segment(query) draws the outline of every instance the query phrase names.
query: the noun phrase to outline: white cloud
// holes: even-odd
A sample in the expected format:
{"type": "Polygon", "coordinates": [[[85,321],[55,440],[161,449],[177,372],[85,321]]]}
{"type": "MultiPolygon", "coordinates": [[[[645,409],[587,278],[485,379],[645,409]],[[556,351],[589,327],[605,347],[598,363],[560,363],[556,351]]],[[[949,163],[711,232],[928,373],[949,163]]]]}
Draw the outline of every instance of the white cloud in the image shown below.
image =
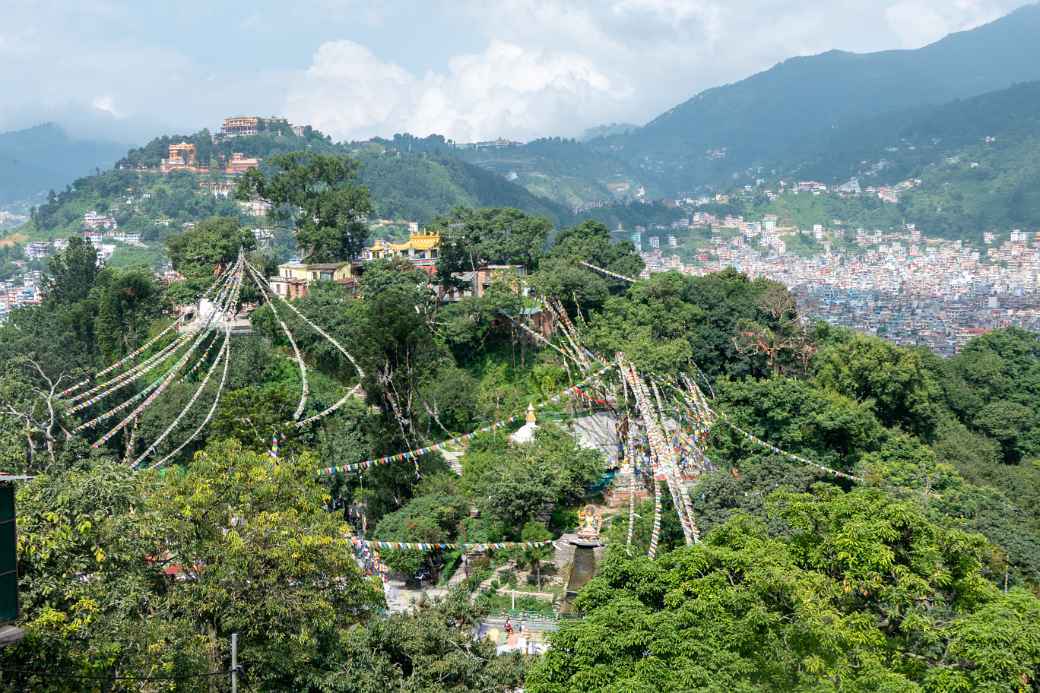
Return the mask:
{"type": "Polygon", "coordinates": [[[458,55],[450,59],[446,70],[415,75],[397,65],[381,60],[365,47],[347,40],[322,44],[302,78],[290,88],[286,110],[290,120],[309,123],[340,138],[362,138],[405,131],[420,135],[436,132],[462,141],[484,139],[501,136],[526,139],[563,130],[576,135],[583,127],[600,122],[603,113],[630,97],[633,89],[610,78],[589,59],[575,53],[528,48],[495,39],[480,53],[458,55]]]}
{"type": "Polygon", "coordinates": [[[946,32],[970,28],[1000,16],[1029,0],[845,0],[831,3],[808,0],[568,0],[500,0],[491,6],[482,0],[454,0],[456,20],[480,32],[531,49],[564,46],[586,58],[615,82],[632,86],[627,99],[600,114],[600,122],[619,120],[641,123],[707,88],[739,80],[793,56],[814,54],[834,49],[864,52],[922,44],[939,38],[946,32]],[[903,5],[892,13],[887,7],[903,5]]]}
{"type": "Polygon", "coordinates": [[[995,18],[1031,0],[617,0],[448,0],[365,2],[361,0],[316,0],[306,3],[255,0],[244,14],[237,5],[198,0],[175,3],[136,3],[125,0],[0,0],[0,131],[51,119],[90,131],[103,124],[112,137],[144,139],[160,132],[215,127],[226,114],[286,112],[294,121],[309,122],[339,137],[438,132],[464,140],[502,136],[518,138],[575,134],[587,126],[616,121],[642,123],[704,89],[745,77],[787,58],[836,48],[857,51],[917,46],[995,18]]]}
{"type": "Polygon", "coordinates": [[[92,101],[93,108],[109,115],[117,119],[123,117],[116,108],[112,96],[108,95],[98,95],[92,101]]]}
{"type": "Polygon", "coordinates": [[[295,122],[307,122],[323,131],[339,135],[369,136],[378,133],[383,125],[396,118],[406,100],[415,91],[416,79],[399,66],[381,61],[365,47],[350,41],[324,43],[315,54],[313,62],[300,81],[291,88],[287,98],[287,115],[295,122]]]}
{"type": "Polygon", "coordinates": [[[899,38],[902,48],[916,48],[932,42],[952,32],[968,29],[995,19],[1003,13],[1004,9],[982,0],[959,0],[947,3],[936,3],[925,0],[903,0],[885,8],[885,16],[891,29],[899,38]]]}

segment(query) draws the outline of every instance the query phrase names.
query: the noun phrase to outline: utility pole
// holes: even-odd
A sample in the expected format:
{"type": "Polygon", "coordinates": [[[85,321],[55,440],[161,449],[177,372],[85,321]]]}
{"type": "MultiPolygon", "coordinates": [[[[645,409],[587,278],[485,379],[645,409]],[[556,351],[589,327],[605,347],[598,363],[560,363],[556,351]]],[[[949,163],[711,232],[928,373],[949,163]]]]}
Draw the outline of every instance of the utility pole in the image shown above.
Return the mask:
{"type": "Polygon", "coordinates": [[[238,633],[232,633],[231,638],[231,693],[237,693],[238,675],[237,650],[238,642],[238,633]]]}

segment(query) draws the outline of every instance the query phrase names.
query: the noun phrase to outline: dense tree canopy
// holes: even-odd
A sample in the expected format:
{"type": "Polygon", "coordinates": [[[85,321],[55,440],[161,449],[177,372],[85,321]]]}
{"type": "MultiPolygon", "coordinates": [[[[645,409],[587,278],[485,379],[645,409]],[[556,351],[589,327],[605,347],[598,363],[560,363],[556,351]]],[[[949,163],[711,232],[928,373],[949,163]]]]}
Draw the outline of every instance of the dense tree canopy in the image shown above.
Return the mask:
{"type": "Polygon", "coordinates": [[[103,285],[99,286],[98,309],[95,328],[98,344],[104,359],[111,362],[125,355],[144,342],[153,321],[160,317],[163,307],[163,293],[152,274],[138,268],[109,274],[103,285]]]}
{"type": "Polygon", "coordinates": [[[15,678],[33,690],[62,691],[82,690],[76,676],[108,678],[109,690],[138,690],[137,684],[116,680],[122,673],[192,676],[227,668],[227,641],[232,631],[240,634],[245,682],[262,689],[305,690],[317,687],[330,658],[336,659],[350,625],[366,620],[382,600],[377,586],[359,574],[349,542],[334,516],[322,510],[326,492],[313,478],[314,458],[308,455],[280,462],[242,450],[238,443],[215,444],[196,457],[189,473],[139,475],[107,460],[38,477],[21,489],[18,501],[27,519],[20,534],[20,571],[27,638],[5,655],[15,678]],[[70,675],[63,678],[49,672],[64,670],[70,675]],[[52,667],[33,666],[35,662],[51,662],[52,667]]]}
{"type": "Polygon", "coordinates": [[[1002,593],[987,578],[990,554],[985,539],[933,524],[911,504],[894,502],[879,492],[820,489],[810,494],[774,494],[767,513],[781,525],[775,532],[749,516],[736,517],[712,531],[701,545],[677,549],[657,562],[627,558],[617,551],[577,600],[585,619],[565,626],[552,638],[553,647],[526,678],[531,691],[670,690],[1016,690],[1031,684],[1040,650],[1040,600],[1021,588],[1002,593]]]}
{"type": "Polygon", "coordinates": [[[86,299],[93,287],[100,269],[97,251],[91,243],[80,238],[73,237],[68,239],[68,245],[63,251],[51,257],[48,261],[47,274],[45,278],[45,292],[48,300],[53,303],[67,305],[86,299]]]}
{"type": "Polygon", "coordinates": [[[875,411],[882,423],[888,426],[899,426],[929,440],[933,434],[941,412],[939,384],[930,367],[927,355],[921,351],[901,348],[877,338],[849,334],[845,340],[827,346],[816,355],[816,377],[821,384],[843,394],[872,403],[875,411]]]}
{"type": "Polygon", "coordinates": [[[703,277],[692,277],[675,273],[657,274],[634,286],[624,295],[606,298],[601,311],[595,314],[591,323],[591,336],[594,344],[604,352],[626,351],[641,366],[660,373],[692,370],[691,361],[710,378],[725,375],[733,377],[762,376],[774,372],[801,372],[812,353],[812,346],[798,321],[792,318],[793,305],[782,298],[790,296],[781,286],[764,279],[751,280],[731,269],[703,277]]]}
{"type": "Polygon", "coordinates": [[[458,208],[448,215],[435,219],[430,226],[439,230],[441,237],[440,255],[438,261],[438,274],[442,281],[450,280],[453,273],[471,271],[485,266],[510,264],[521,265],[530,271],[536,268],[552,229],[552,223],[547,218],[530,216],[516,209],[505,208],[471,209],[458,208]]]}
{"type": "MultiPolygon", "coordinates": [[[[19,486],[19,584],[25,641],[0,650],[0,684],[17,691],[138,690],[209,690],[228,673],[228,637],[238,632],[243,689],[304,691],[671,690],[1033,690],[1040,664],[1040,418],[1040,337],[1020,330],[1001,330],[974,340],[950,360],[832,327],[805,325],[784,286],[729,270],[697,278],[668,272],[637,280],[644,266],[636,250],[593,221],[553,233],[552,222],[508,208],[458,210],[434,222],[445,242],[436,278],[401,259],[363,264],[353,291],[331,282],[314,282],[294,306],[349,350],[357,364],[282,305],[252,311],[252,335],[234,335],[226,379],[203,381],[223,341],[206,334],[194,368],[179,374],[122,432],[91,449],[102,430],[78,427],[109,408],[137,403],[171,372],[175,356],[76,413],[60,393],[170,326],[170,305],[195,295],[255,239],[236,217],[212,218],[186,230],[162,224],[172,260],[186,280],[166,288],[145,271],[100,266],[92,247],[76,240],[50,262],[43,305],[16,310],[0,328],[0,469],[36,475],[19,486]],[[702,437],[704,463],[687,467],[686,493],[704,541],[687,547],[669,493],[664,493],[656,562],[645,559],[655,524],[650,475],[639,477],[650,500],[633,501],[631,544],[627,508],[602,495],[611,474],[603,455],[571,429],[588,410],[626,430],[632,405],[626,393],[582,385],[573,362],[519,326],[538,312],[540,299],[558,299],[574,318],[576,336],[532,320],[556,346],[624,354],[665,393],[685,377],[704,388],[719,416],[702,437]],[[500,608],[499,584],[563,593],[566,565],[548,566],[557,548],[539,543],[576,530],[578,510],[588,502],[604,508],[607,558],[542,658],[501,657],[472,635],[484,608],[500,608]],[[405,614],[386,615],[377,568],[399,580],[460,584],[446,601],[405,614]],[[442,544],[521,541],[533,544],[463,557],[459,547],[381,552],[378,564],[359,538],[442,544]],[[480,296],[449,292],[454,273],[505,263],[525,265],[530,278],[497,278],[480,296]],[[130,470],[129,462],[175,420],[178,424],[154,452],[165,457],[196,428],[200,434],[158,470],[130,470]],[[306,370],[307,396],[302,417],[320,416],[317,425],[293,422],[304,379],[280,321],[291,327],[306,370]],[[536,433],[524,441],[510,440],[529,402],[538,404],[536,433]],[[584,262],[636,280],[629,282],[589,268],[584,262]],[[364,469],[340,467],[387,455],[364,469]],[[483,428],[474,438],[441,442],[483,428]],[[419,447],[425,454],[388,456],[419,447]]],[[[247,174],[240,194],[272,201],[275,218],[292,223],[304,254],[315,260],[352,259],[364,241],[371,204],[344,149],[311,132],[301,138],[280,128],[244,145],[289,149],[303,139],[313,150],[266,159],[264,170],[247,174]]],[[[139,205],[156,213],[197,181],[173,173],[139,205]]],[[[386,173],[383,145],[427,148],[410,156],[437,157],[442,141],[401,137],[371,149],[386,173]]],[[[671,428],[697,416],[677,409],[666,423],[669,442],[679,450],[688,443],[671,428]]],[[[117,193],[137,184],[132,171],[92,183],[117,193]]],[[[43,210],[72,225],[71,192],[43,210]]],[[[134,156],[149,161],[162,147],[150,145],[134,156]]],[[[646,450],[628,450],[644,471],[646,450]]],[[[275,256],[251,259],[272,271],[275,256]]]]}
{"type": "Polygon", "coordinates": [[[228,217],[214,217],[205,220],[182,233],[168,238],[167,247],[174,269],[188,279],[202,288],[211,283],[218,272],[235,260],[241,248],[249,250],[255,247],[255,239],[249,230],[241,227],[236,219],[228,217]]]}
{"type": "Polygon", "coordinates": [[[973,340],[957,355],[944,364],[942,382],[948,405],[965,425],[999,442],[1006,462],[1016,462],[1024,456],[1040,454],[1040,422],[1035,405],[1040,388],[1040,340],[1036,335],[1017,329],[989,333],[973,340]]]}
{"type": "Polygon", "coordinates": [[[255,196],[272,204],[273,218],[291,222],[296,230],[296,240],[307,260],[313,262],[330,262],[354,259],[359,255],[367,239],[367,229],[364,218],[373,211],[368,191],[357,183],[358,163],[349,157],[307,152],[294,152],[275,156],[267,160],[263,171],[255,169],[248,171],[239,186],[238,195],[246,200],[255,196]]]}
{"type": "Polygon", "coordinates": [[[580,264],[585,262],[624,276],[637,277],[645,266],[631,242],[612,243],[608,228],[599,222],[588,221],[559,232],[552,247],[540,265],[540,269],[532,278],[532,283],[541,294],[558,298],[572,311],[579,309],[588,310],[602,306],[610,295],[622,293],[627,287],[626,282],[602,274],[580,264]]]}

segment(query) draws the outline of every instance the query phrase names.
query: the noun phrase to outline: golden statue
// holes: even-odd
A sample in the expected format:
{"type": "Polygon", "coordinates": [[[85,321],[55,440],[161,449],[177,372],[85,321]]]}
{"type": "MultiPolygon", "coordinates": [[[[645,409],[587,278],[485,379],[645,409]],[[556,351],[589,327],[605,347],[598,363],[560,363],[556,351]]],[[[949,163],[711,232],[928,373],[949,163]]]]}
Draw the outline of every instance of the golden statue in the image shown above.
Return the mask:
{"type": "Polygon", "coordinates": [[[579,528],[577,533],[579,538],[587,540],[599,540],[601,525],[602,527],[602,517],[599,511],[595,506],[590,504],[586,506],[578,511],[579,528]]]}

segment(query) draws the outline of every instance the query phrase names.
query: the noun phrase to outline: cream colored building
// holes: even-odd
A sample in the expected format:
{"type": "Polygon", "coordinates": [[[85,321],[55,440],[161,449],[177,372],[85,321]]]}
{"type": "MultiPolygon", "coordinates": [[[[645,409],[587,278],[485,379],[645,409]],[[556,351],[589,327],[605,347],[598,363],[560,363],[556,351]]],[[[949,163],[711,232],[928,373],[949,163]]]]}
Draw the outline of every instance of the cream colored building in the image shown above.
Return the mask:
{"type": "Polygon", "coordinates": [[[290,262],[279,266],[277,276],[269,278],[269,282],[276,293],[284,298],[290,300],[306,296],[312,284],[319,281],[330,281],[348,287],[353,287],[356,281],[353,272],[353,268],[350,262],[323,263],[306,264],[297,262],[290,262]]]}

